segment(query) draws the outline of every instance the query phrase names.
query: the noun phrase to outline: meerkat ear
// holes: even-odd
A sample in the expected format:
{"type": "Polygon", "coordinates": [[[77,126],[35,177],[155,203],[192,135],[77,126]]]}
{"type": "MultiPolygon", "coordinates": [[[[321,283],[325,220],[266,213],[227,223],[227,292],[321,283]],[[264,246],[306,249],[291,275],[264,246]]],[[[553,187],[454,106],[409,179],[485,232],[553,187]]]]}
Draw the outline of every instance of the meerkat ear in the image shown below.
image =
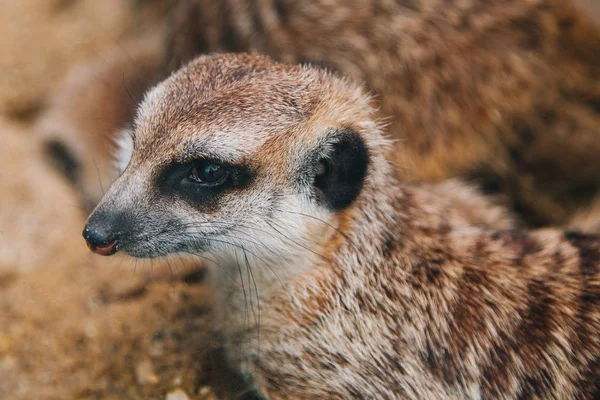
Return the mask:
{"type": "Polygon", "coordinates": [[[369,154],[364,142],[358,133],[349,129],[336,131],[336,139],[327,155],[319,159],[315,174],[314,185],[321,193],[321,197],[327,207],[333,210],[341,210],[347,207],[353,202],[360,192],[364,181],[369,161],[369,154]]]}

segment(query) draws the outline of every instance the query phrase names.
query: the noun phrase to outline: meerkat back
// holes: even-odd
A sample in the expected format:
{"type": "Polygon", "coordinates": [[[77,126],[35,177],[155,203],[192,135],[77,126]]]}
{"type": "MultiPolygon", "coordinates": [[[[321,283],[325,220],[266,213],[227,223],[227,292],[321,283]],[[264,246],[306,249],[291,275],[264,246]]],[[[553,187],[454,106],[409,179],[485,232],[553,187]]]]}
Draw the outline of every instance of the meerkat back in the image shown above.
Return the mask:
{"type": "Polygon", "coordinates": [[[438,0],[392,1],[357,0],[328,2],[279,0],[274,2],[239,0],[215,4],[208,0],[181,2],[172,16],[169,55],[171,70],[197,54],[218,51],[258,51],[284,62],[301,63],[306,62],[339,71],[366,85],[376,98],[393,136],[400,139],[396,155],[404,179],[434,181],[457,175],[481,181],[487,190],[508,194],[511,204],[530,225],[564,224],[574,210],[588,202],[597,191],[600,183],[599,143],[597,138],[600,133],[600,30],[582,9],[568,0],[442,2],[438,0]]]}
{"type": "Polygon", "coordinates": [[[48,160],[61,172],[76,189],[85,208],[90,211],[101,198],[104,191],[117,176],[119,169],[117,162],[119,149],[127,148],[130,138],[128,134],[137,105],[142,100],[144,92],[161,78],[161,68],[164,56],[163,41],[163,30],[157,31],[122,45],[110,48],[94,58],[85,60],[75,65],[50,95],[40,119],[36,122],[35,131],[44,141],[48,160]]]}
{"type": "MultiPolygon", "coordinates": [[[[433,0],[398,2],[378,2],[370,0],[341,1],[325,3],[312,0],[300,2],[281,0],[271,3],[242,0],[219,2],[195,0],[177,3],[165,19],[168,29],[167,46],[157,44],[153,51],[158,59],[151,65],[156,76],[166,76],[197,54],[224,51],[259,51],[281,61],[296,63],[309,63],[338,71],[367,86],[379,104],[381,116],[388,120],[390,133],[397,139],[396,160],[403,179],[432,182],[455,176],[478,182],[484,191],[504,195],[507,205],[517,212],[526,225],[567,224],[571,215],[590,201],[597,192],[600,173],[596,159],[600,151],[596,138],[600,124],[598,74],[600,39],[599,29],[577,5],[565,0],[452,3],[433,0]]],[[[117,130],[132,121],[112,118],[104,115],[104,123],[117,130]]],[[[104,97],[126,97],[121,87],[103,87],[104,97]]],[[[84,185],[90,188],[97,185],[97,178],[90,173],[84,185]]],[[[76,104],[81,115],[92,114],[82,105],[76,104]]],[[[130,116],[135,105],[121,102],[130,116]]],[[[77,90],[67,85],[57,90],[71,93],[77,90]]],[[[92,204],[99,199],[97,190],[89,195],[92,204]]],[[[93,144],[100,154],[108,157],[106,149],[93,144]]],[[[79,127],[66,126],[64,130],[79,131],[79,127]]],[[[62,104],[62,113],[73,106],[62,104]]],[[[93,143],[95,139],[84,138],[82,142],[93,143]]]]}

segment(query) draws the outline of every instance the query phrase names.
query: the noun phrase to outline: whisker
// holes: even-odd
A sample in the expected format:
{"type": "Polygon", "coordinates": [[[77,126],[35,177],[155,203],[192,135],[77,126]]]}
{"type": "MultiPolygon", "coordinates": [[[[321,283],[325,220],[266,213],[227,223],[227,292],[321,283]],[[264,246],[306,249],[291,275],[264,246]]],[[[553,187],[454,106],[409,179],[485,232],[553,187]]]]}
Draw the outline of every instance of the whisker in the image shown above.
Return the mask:
{"type": "MultiPolygon", "coordinates": [[[[205,240],[223,244],[229,245],[235,248],[242,249],[242,246],[238,244],[229,241],[217,239],[212,237],[205,236],[204,232],[200,231],[194,232],[181,232],[179,226],[171,229],[162,231],[164,234],[168,234],[171,232],[176,233],[192,240],[190,244],[194,245],[198,240],[205,240]],[[202,234],[202,237],[198,237],[191,235],[195,233],[202,234]]],[[[247,252],[256,258],[264,263],[276,275],[269,265],[269,263],[257,254],[246,249],[247,252]]],[[[241,241],[249,241],[248,239],[244,239],[236,236],[230,235],[226,236],[241,241]]],[[[260,246],[260,242],[251,241],[250,242],[260,246]]]]}
{"type": "MultiPolygon", "coordinates": [[[[120,42],[117,41],[115,44],[127,57],[131,65],[135,68],[136,72],[136,76],[139,86],[145,90],[150,87],[149,82],[145,79],[142,71],[138,64],[134,60],[131,55],[120,42]]],[[[137,100],[133,99],[125,83],[125,77],[123,73],[123,83],[128,94],[134,106],[135,106],[139,103],[139,99],[137,100]]]]}
{"type": "Polygon", "coordinates": [[[217,266],[219,268],[229,277],[232,282],[237,283],[234,278],[233,276],[228,273],[227,269],[222,266],[214,260],[199,253],[195,253],[191,251],[181,250],[180,251],[191,256],[200,258],[211,262],[217,266]]]}
{"type": "MultiPolygon", "coordinates": [[[[257,332],[257,353],[260,357],[260,299],[258,290],[258,286],[250,265],[245,249],[242,248],[246,264],[247,270],[252,280],[254,287],[256,296],[257,306],[257,310],[255,315],[253,307],[252,309],[253,313],[255,317],[256,328],[257,332]]],[[[251,335],[249,339],[251,341],[251,335]]]]}
{"type": "Polygon", "coordinates": [[[99,168],[98,167],[97,163],[94,157],[92,157],[92,162],[94,163],[95,169],[97,173],[98,182],[100,186],[102,193],[103,197],[105,194],[105,190],[102,181],[99,168]]]}
{"type": "Polygon", "coordinates": [[[176,255],[179,260],[181,265],[181,269],[183,270],[182,278],[186,276],[187,276],[188,272],[185,261],[182,258],[180,254],[176,254],[176,255]]]}
{"type": "Polygon", "coordinates": [[[125,75],[123,72],[122,77],[122,84],[127,94],[133,105],[137,105],[137,101],[134,99],[127,86],[125,79],[125,75]]]}
{"type": "MultiPolygon", "coordinates": [[[[203,235],[201,239],[229,245],[247,252],[263,263],[268,268],[278,281],[283,288],[283,283],[276,272],[273,269],[267,261],[257,254],[247,249],[245,249],[240,245],[232,242],[204,236],[204,232],[200,231],[194,232],[181,232],[181,229],[186,227],[197,227],[202,224],[195,224],[191,223],[189,224],[177,224],[176,226],[164,231],[164,233],[173,232],[187,237],[193,240],[197,240],[198,238],[193,236],[194,233],[201,234],[203,235]]],[[[242,238],[232,235],[221,234],[220,236],[225,236],[243,242],[250,242],[260,247],[261,243],[247,238],[242,238]]],[[[264,230],[262,232],[272,235],[272,233],[264,230]]],[[[252,227],[248,227],[249,229],[253,229],[252,227]]]]}
{"type": "MultiPolygon", "coordinates": [[[[245,306],[244,314],[244,318],[243,323],[245,327],[250,325],[249,319],[248,304],[248,299],[244,283],[243,275],[241,267],[239,263],[237,251],[235,255],[236,261],[236,265],[238,269],[239,276],[242,287],[243,294],[244,298],[244,308],[245,306]]],[[[238,351],[238,358],[242,359],[241,358],[242,350],[243,343],[240,343],[238,351]]]]}

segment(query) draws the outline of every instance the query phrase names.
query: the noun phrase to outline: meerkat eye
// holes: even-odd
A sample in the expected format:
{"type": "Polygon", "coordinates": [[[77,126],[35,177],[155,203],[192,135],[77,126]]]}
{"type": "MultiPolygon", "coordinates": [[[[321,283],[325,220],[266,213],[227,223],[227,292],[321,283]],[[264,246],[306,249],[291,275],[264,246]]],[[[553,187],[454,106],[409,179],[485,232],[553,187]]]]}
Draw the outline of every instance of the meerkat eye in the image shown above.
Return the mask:
{"type": "Polygon", "coordinates": [[[198,161],[194,163],[194,164],[189,174],[189,179],[204,186],[211,187],[217,186],[223,184],[226,180],[228,176],[228,172],[225,167],[216,162],[198,161]]]}

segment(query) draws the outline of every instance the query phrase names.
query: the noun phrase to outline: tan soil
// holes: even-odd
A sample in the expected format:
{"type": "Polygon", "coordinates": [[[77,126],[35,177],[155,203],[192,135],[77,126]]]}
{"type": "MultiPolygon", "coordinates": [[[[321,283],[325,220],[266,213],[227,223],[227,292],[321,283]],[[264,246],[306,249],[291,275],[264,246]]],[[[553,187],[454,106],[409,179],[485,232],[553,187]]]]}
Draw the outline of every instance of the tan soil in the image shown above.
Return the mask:
{"type": "Polygon", "coordinates": [[[0,2],[0,113],[16,117],[26,118],[40,107],[45,93],[53,87],[56,82],[75,62],[100,53],[104,49],[110,46],[120,45],[127,37],[142,30],[164,13],[169,2],[153,0],[9,0],[0,2]],[[134,4],[148,4],[141,9],[134,4]]]}

